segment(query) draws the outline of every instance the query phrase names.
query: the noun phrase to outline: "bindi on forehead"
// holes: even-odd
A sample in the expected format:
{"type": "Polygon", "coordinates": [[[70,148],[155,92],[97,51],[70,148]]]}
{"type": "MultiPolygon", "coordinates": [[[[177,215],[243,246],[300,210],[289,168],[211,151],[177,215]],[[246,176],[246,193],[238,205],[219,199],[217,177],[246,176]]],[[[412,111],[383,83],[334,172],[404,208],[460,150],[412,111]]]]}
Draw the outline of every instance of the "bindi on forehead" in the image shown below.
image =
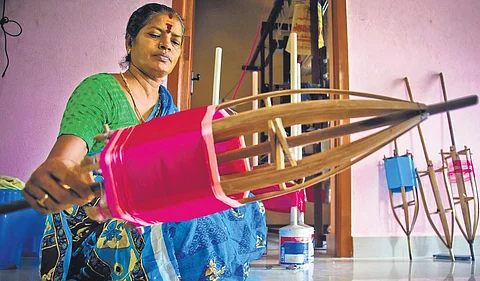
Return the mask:
{"type": "Polygon", "coordinates": [[[173,14],[172,13],[168,13],[168,16],[171,20],[173,18],[173,14]]]}
{"type": "Polygon", "coordinates": [[[166,27],[167,27],[166,31],[167,33],[171,33],[171,31],[173,26],[174,25],[170,23],[166,23],[166,27]]]}

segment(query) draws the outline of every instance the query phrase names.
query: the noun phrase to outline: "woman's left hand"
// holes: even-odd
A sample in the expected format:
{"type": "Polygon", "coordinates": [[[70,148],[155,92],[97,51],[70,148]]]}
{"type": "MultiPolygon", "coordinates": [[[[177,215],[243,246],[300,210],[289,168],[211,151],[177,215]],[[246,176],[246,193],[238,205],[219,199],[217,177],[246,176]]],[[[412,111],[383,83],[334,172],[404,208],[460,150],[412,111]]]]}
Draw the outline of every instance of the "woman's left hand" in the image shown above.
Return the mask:
{"type": "Polygon", "coordinates": [[[23,195],[26,201],[36,210],[41,214],[54,213],[67,209],[75,205],[84,205],[95,198],[95,193],[91,190],[90,185],[94,181],[89,174],[74,172],[73,167],[75,167],[74,163],[68,160],[57,158],[49,158],[43,164],[38,167],[27,182],[23,191],[23,195]]]}

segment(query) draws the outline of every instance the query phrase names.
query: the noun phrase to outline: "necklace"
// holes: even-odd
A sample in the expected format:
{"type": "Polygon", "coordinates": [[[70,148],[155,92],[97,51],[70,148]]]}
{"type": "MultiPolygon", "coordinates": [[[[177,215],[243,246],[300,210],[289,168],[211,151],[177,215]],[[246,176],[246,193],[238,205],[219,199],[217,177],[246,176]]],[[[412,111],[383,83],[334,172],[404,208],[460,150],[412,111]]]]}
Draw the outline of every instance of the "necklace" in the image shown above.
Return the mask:
{"type": "Polygon", "coordinates": [[[132,100],[134,108],[134,110],[136,114],[138,119],[139,119],[140,123],[142,123],[146,121],[143,116],[139,111],[136,104],[135,99],[134,99],[132,91],[123,73],[121,72],[120,71],[120,76],[121,76],[123,81],[125,84],[127,91],[129,94],[132,100]]]}

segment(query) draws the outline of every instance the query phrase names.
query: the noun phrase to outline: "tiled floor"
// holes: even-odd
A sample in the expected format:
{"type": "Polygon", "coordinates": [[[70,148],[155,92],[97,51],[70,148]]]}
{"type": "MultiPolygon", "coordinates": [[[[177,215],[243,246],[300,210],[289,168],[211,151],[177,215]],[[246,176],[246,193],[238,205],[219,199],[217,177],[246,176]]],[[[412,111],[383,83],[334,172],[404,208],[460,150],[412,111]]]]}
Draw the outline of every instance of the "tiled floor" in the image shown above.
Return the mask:
{"type": "MultiPolygon", "coordinates": [[[[343,259],[326,257],[325,251],[320,250],[316,251],[315,263],[306,269],[288,269],[278,266],[278,239],[273,234],[269,240],[269,247],[267,257],[252,263],[249,281],[310,281],[314,280],[337,281],[393,280],[430,281],[434,280],[463,281],[480,281],[480,261],[472,262],[459,261],[452,263],[448,261],[434,261],[431,257],[419,258],[414,258],[413,263],[405,259],[386,258],[378,259],[343,259]],[[479,272],[475,271],[477,265],[479,272]]],[[[35,281],[39,280],[36,266],[28,259],[24,259],[20,270],[0,270],[0,281],[35,281]]]]}
{"type": "Polygon", "coordinates": [[[336,281],[393,280],[426,281],[437,280],[460,281],[466,280],[471,281],[477,280],[480,281],[480,261],[473,262],[461,261],[454,262],[438,260],[434,261],[432,257],[416,258],[411,262],[407,259],[390,258],[372,259],[358,259],[332,258],[326,256],[325,250],[317,250],[315,254],[315,262],[309,268],[293,270],[278,266],[278,240],[277,235],[269,235],[269,242],[267,256],[258,261],[254,261],[251,266],[250,281],[336,281]],[[478,272],[474,269],[478,266],[478,272]]]}
{"type": "Polygon", "coordinates": [[[415,259],[411,262],[407,260],[389,259],[340,259],[316,257],[316,261],[309,269],[299,270],[290,270],[282,268],[278,266],[268,267],[257,265],[252,266],[250,276],[252,281],[310,281],[314,280],[337,281],[349,281],[354,280],[358,281],[369,280],[414,280],[418,281],[435,280],[444,280],[455,281],[466,280],[471,281],[476,280],[480,280],[480,272],[475,272],[475,266],[479,266],[480,262],[457,262],[453,263],[444,261],[434,261],[430,258],[415,259]]]}

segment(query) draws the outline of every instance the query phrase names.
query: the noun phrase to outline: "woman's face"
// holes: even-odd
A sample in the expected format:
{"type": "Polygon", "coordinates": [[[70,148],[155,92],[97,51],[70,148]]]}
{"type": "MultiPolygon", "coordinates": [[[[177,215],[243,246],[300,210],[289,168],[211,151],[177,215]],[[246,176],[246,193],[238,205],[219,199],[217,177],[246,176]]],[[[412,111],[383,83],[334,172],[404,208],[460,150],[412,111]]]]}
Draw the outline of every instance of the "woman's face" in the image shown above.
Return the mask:
{"type": "Polygon", "coordinates": [[[131,64],[150,76],[157,78],[163,78],[171,72],[175,66],[181,53],[181,49],[183,38],[181,23],[177,17],[170,13],[155,14],[151,19],[139,32],[136,37],[131,43],[127,42],[127,48],[131,47],[131,64]]]}

